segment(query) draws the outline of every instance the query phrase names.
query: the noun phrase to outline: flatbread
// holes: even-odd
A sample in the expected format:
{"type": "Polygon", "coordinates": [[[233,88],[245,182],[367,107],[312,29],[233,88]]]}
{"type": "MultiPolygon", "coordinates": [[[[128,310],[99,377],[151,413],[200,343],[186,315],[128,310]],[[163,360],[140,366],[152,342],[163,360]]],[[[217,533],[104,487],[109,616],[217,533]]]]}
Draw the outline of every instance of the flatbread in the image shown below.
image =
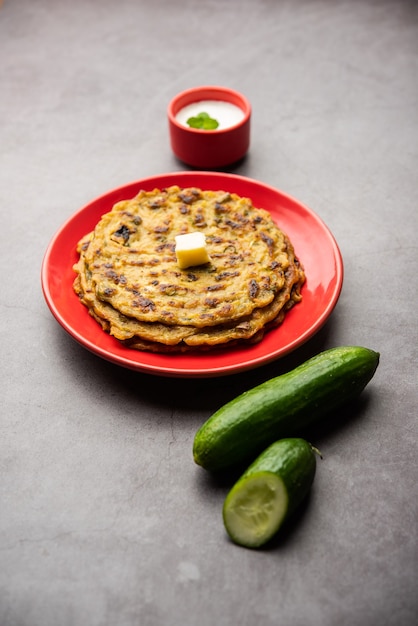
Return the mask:
{"type": "Polygon", "coordinates": [[[163,190],[141,191],[135,198],[117,203],[78,244],[79,260],[74,267],[76,274],[74,288],[81,301],[106,332],[135,349],[166,352],[234,345],[238,343],[260,341],[266,330],[282,322],[286,312],[301,299],[300,289],[306,277],[289,239],[274,222],[268,212],[254,207],[249,199],[222,191],[204,191],[194,188],[183,189],[174,186],[163,190]],[[175,235],[198,231],[205,233],[210,262],[203,265],[182,270],[178,266],[175,253],[175,235]]]}

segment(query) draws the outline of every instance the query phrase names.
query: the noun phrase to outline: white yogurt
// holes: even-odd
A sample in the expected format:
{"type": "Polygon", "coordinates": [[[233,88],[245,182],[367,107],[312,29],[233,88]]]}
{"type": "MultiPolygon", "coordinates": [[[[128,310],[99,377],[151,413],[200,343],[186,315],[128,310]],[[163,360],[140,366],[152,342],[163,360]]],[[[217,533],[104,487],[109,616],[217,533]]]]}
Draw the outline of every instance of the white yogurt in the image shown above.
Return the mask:
{"type": "Polygon", "coordinates": [[[176,116],[177,121],[184,126],[189,128],[187,121],[190,117],[198,116],[197,115],[202,112],[206,112],[212,119],[218,120],[219,125],[216,130],[227,128],[235,125],[241,121],[245,115],[243,111],[237,106],[229,102],[218,100],[202,100],[186,106],[179,111],[176,116]]]}

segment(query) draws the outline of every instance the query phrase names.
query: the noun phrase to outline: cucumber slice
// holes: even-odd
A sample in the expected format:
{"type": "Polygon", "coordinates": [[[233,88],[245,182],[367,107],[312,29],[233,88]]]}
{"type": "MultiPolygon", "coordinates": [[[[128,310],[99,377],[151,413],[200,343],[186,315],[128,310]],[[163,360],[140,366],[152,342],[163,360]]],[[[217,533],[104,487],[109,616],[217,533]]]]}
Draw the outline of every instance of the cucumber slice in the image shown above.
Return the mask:
{"type": "Polygon", "coordinates": [[[268,542],[279,530],[284,522],[300,504],[309,491],[316,471],[316,459],[315,450],[306,440],[299,438],[288,438],[277,441],[270,446],[255,460],[234,485],[226,497],[223,508],[223,519],[225,528],[229,536],[235,543],[250,548],[257,548],[268,542]]]}

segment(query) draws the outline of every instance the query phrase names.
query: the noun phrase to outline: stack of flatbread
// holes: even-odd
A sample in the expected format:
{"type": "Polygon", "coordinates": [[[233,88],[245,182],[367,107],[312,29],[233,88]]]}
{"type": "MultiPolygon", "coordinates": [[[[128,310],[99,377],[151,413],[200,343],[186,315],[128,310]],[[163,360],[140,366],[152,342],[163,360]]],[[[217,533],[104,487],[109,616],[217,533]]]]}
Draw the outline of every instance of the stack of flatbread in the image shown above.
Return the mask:
{"type": "Polygon", "coordinates": [[[254,207],[250,199],[222,191],[211,191],[173,186],[164,190],[140,191],[134,199],[118,202],[78,244],[79,261],[73,266],[76,273],[74,288],[80,300],[106,332],[133,349],[161,352],[176,352],[234,346],[243,343],[256,343],[262,339],[265,332],[283,322],[286,312],[301,299],[301,288],[305,279],[304,271],[295,255],[291,242],[275,223],[267,211],[254,207]],[[175,251],[175,236],[194,232],[204,232],[210,262],[180,270],[175,251]]]}

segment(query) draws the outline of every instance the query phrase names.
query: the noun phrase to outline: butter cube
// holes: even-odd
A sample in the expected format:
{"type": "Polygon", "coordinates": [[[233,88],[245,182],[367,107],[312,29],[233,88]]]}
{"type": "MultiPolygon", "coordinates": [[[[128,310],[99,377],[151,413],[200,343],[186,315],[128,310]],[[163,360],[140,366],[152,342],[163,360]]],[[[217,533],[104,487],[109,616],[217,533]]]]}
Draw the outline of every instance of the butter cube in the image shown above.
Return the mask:
{"type": "Polygon", "coordinates": [[[201,265],[209,262],[210,260],[206,247],[206,239],[204,233],[199,232],[186,233],[188,234],[179,235],[175,237],[176,243],[176,248],[175,248],[178,266],[182,269],[193,266],[201,265]]]}

